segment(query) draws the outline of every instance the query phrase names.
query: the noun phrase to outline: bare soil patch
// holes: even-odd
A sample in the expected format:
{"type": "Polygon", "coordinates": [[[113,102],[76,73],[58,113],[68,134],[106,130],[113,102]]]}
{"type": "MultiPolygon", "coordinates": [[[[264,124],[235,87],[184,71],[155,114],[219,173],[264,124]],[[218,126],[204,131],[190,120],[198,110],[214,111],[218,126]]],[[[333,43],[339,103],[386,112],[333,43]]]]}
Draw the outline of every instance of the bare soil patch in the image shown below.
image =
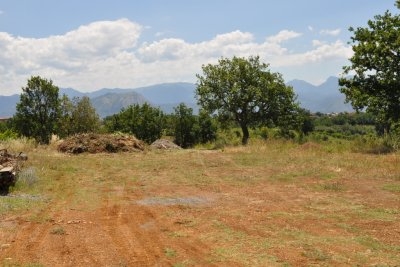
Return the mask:
{"type": "Polygon", "coordinates": [[[269,143],[245,148],[227,148],[223,151],[183,150],[140,153],[92,154],[76,155],[60,154],[56,157],[46,151],[38,151],[32,155],[32,162],[42,180],[33,190],[42,194],[40,198],[25,198],[24,192],[15,192],[16,197],[0,198],[0,262],[5,266],[400,266],[400,192],[386,189],[390,186],[400,185],[400,154],[369,155],[346,152],[327,152],[323,149],[309,150],[290,145],[269,143]],[[3,208],[18,200],[35,202],[28,208],[14,206],[12,210],[3,208]],[[339,183],[340,187],[323,186],[339,183]]]}

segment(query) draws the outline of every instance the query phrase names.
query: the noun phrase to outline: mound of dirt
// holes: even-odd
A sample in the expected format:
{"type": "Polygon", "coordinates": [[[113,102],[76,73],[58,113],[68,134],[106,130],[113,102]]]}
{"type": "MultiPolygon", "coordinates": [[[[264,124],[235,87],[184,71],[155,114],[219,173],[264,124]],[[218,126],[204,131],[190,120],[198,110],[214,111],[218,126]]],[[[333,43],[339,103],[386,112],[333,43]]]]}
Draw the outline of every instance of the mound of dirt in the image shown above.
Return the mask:
{"type": "Polygon", "coordinates": [[[133,136],[129,135],[98,134],[89,133],[87,134],[78,134],[67,138],[61,142],[58,146],[58,151],[62,152],[69,153],[77,154],[86,152],[91,153],[101,153],[105,152],[109,153],[124,152],[136,152],[144,150],[144,143],[133,136]]]}
{"type": "Polygon", "coordinates": [[[151,147],[157,149],[180,149],[182,148],[171,141],[164,139],[159,139],[157,140],[151,144],[151,147]]]}

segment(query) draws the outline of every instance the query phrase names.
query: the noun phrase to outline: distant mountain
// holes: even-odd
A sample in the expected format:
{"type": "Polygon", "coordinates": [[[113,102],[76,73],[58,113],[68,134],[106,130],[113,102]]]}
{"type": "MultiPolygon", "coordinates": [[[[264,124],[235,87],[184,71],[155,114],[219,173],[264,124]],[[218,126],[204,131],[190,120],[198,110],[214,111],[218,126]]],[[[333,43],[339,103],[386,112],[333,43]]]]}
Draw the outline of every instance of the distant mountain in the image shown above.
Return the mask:
{"type": "Polygon", "coordinates": [[[134,90],[142,95],[147,99],[148,99],[154,104],[158,105],[173,104],[177,105],[180,103],[196,103],[195,95],[195,91],[196,85],[191,83],[165,83],[151,86],[134,89],[134,90]]]}
{"type": "Polygon", "coordinates": [[[138,104],[143,104],[149,101],[141,95],[133,91],[132,92],[114,93],[108,93],[90,99],[93,106],[96,110],[100,117],[105,117],[120,112],[122,108],[128,107],[129,105],[138,104]]]}
{"type": "Polygon", "coordinates": [[[59,95],[61,96],[66,95],[71,99],[75,97],[82,97],[86,95],[86,94],[76,90],[72,88],[59,88],[59,95]]]}
{"type": "Polygon", "coordinates": [[[291,85],[298,96],[298,100],[303,108],[310,110],[312,112],[320,112],[324,113],[341,112],[349,112],[353,111],[353,110],[350,104],[345,104],[345,95],[339,92],[338,77],[329,77],[325,82],[317,86],[311,84],[302,80],[294,80],[289,82],[288,85],[291,85]]]}
{"type": "MultiPolygon", "coordinates": [[[[117,113],[123,108],[136,103],[141,104],[147,102],[162,109],[166,113],[172,113],[174,108],[180,103],[184,103],[196,112],[198,111],[195,98],[195,91],[196,85],[191,83],[166,83],[132,89],[111,88],[105,88],[89,93],[83,93],[71,88],[60,88],[60,95],[65,94],[70,98],[77,97],[88,96],[91,100],[99,115],[103,117],[117,113]]],[[[301,80],[293,80],[287,84],[293,86],[295,92],[298,96],[298,100],[303,107],[313,112],[320,112],[324,113],[352,111],[350,104],[344,104],[345,96],[339,92],[338,77],[330,77],[323,84],[316,86],[301,80]]],[[[0,117],[11,117],[15,112],[15,108],[16,104],[19,100],[19,95],[11,96],[0,96],[0,117]]]]}
{"type": "Polygon", "coordinates": [[[0,96],[0,117],[4,117],[6,118],[10,117],[15,113],[16,109],[16,105],[19,101],[20,99],[19,95],[15,94],[16,95],[6,96],[0,96]]]}

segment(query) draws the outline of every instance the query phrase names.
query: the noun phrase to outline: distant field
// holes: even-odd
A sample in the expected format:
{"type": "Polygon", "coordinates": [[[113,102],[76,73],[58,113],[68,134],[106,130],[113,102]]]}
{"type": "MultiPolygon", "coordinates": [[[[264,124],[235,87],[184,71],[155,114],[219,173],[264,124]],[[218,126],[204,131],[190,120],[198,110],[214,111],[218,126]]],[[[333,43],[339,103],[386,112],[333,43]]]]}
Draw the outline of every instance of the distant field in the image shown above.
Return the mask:
{"type": "Polygon", "coordinates": [[[312,143],[302,145],[280,141],[253,141],[248,147],[235,147],[213,150],[148,151],[136,153],[68,155],[58,153],[54,147],[29,148],[29,159],[16,187],[9,196],[0,196],[0,263],[4,266],[400,266],[400,153],[380,155],[350,152],[350,149],[312,143]]]}

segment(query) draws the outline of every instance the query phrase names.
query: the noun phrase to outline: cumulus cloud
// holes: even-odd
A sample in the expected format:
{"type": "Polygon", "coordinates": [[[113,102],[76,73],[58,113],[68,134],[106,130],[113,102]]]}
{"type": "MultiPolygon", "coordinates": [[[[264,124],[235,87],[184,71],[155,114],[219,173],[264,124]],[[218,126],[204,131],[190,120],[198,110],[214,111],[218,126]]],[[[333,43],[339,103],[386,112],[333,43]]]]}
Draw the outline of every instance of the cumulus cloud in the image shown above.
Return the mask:
{"type": "Polygon", "coordinates": [[[286,30],[281,30],[277,35],[269,37],[267,39],[268,42],[277,43],[281,43],[288,40],[298,37],[302,35],[303,34],[292,31],[286,30]]]}
{"type": "Polygon", "coordinates": [[[62,35],[50,36],[46,38],[27,38],[19,36],[14,36],[5,32],[0,32],[0,74],[2,78],[0,82],[0,94],[20,93],[20,89],[31,75],[40,75],[53,80],[55,84],[61,87],[71,87],[84,91],[89,91],[107,87],[131,88],[164,82],[170,82],[183,81],[194,82],[196,73],[200,73],[202,64],[215,63],[222,57],[259,55],[263,61],[277,67],[285,67],[298,66],[338,58],[342,59],[351,56],[351,49],[342,42],[338,41],[332,43],[315,40],[311,42],[309,51],[296,52],[296,49],[289,49],[282,44],[286,41],[300,37],[301,33],[288,30],[279,31],[276,35],[266,37],[263,42],[257,42],[253,34],[248,32],[236,31],[220,34],[209,40],[205,40],[201,42],[191,43],[179,38],[166,38],[151,42],[140,43],[140,36],[145,27],[127,19],[120,19],[113,21],[100,21],[85,25],[62,35]]]}
{"type": "Polygon", "coordinates": [[[336,29],[332,30],[324,29],[325,30],[321,30],[320,33],[322,35],[338,36],[341,32],[341,29],[336,29]]]}

